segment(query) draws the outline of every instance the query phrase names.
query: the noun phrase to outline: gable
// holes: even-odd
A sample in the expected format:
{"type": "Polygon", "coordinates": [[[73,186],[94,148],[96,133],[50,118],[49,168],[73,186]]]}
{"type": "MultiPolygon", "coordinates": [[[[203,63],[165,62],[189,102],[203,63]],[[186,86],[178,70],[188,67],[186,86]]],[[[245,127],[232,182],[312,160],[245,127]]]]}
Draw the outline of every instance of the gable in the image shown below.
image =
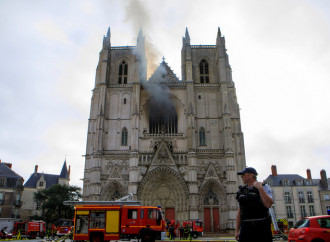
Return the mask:
{"type": "Polygon", "coordinates": [[[171,69],[164,60],[163,61],[158,67],[156,70],[151,76],[148,81],[150,83],[163,83],[174,82],[178,82],[179,80],[171,69]]]}

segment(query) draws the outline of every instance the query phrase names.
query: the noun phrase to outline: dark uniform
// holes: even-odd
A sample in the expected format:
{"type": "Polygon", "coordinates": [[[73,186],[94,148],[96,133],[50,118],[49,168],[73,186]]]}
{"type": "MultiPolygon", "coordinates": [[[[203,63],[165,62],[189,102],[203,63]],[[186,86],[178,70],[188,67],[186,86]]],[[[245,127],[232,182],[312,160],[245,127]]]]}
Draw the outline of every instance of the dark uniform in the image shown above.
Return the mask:
{"type": "Polygon", "coordinates": [[[271,219],[268,212],[268,208],[263,205],[258,189],[254,187],[240,186],[236,199],[238,200],[240,209],[240,217],[241,221],[240,228],[239,242],[272,242],[271,219]]]}

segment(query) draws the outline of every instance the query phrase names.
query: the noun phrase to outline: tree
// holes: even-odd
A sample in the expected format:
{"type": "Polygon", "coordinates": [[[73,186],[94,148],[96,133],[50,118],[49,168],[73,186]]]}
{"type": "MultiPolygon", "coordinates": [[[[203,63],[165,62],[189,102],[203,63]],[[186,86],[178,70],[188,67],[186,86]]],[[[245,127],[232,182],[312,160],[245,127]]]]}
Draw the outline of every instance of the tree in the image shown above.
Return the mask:
{"type": "Polygon", "coordinates": [[[81,197],[81,188],[75,186],[71,186],[55,184],[49,188],[39,191],[34,194],[34,199],[38,204],[38,202],[42,204],[41,209],[42,207],[42,216],[44,220],[48,223],[55,224],[60,219],[73,219],[74,214],[74,210],[73,206],[63,205],[63,201],[78,201],[81,197]]]}

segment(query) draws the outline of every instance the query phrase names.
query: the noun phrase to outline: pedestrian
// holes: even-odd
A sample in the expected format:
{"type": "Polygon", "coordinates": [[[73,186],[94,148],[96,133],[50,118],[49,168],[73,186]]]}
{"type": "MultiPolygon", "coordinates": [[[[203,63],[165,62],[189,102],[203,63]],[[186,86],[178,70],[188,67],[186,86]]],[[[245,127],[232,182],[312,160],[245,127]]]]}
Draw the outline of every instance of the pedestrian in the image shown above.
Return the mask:
{"type": "Polygon", "coordinates": [[[251,167],[247,167],[241,172],[236,173],[242,176],[243,183],[247,185],[243,186],[240,186],[237,195],[236,199],[238,200],[239,206],[236,219],[236,225],[235,238],[240,242],[272,242],[271,219],[268,211],[273,203],[272,195],[270,187],[266,184],[257,181],[257,177],[258,173],[255,169],[251,167]]]}

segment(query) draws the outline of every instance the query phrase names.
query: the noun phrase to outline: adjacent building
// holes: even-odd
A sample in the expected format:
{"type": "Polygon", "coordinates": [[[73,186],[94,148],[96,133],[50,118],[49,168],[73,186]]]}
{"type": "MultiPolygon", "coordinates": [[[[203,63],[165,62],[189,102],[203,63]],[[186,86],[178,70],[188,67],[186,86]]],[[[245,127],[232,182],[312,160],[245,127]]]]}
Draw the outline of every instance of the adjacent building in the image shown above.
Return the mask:
{"type": "Polygon", "coordinates": [[[313,179],[313,183],[316,184],[318,184],[320,197],[321,206],[322,214],[328,214],[330,211],[330,179],[327,178],[327,175],[325,170],[323,168],[320,172],[320,178],[322,179],[313,179]]]}
{"type": "Polygon", "coordinates": [[[164,58],[152,75],[147,79],[147,61],[144,36],[141,30],[138,36],[136,46],[112,46],[110,40],[110,28],[103,41],[103,47],[100,53],[91,103],[90,116],[88,123],[87,145],[83,186],[83,200],[113,200],[131,193],[145,205],[161,205],[165,212],[166,218],[175,220],[202,219],[205,225],[205,231],[214,231],[218,229],[235,229],[237,208],[236,193],[241,180],[236,173],[246,167],[244,146],[239,107],[224,38],[218,28],[215,45],[191,45],[188,29],[183,38],[181,53],[181,61],[182,81],[177,77],[164,58]]]}
{"type": "Polygon", "coordinates": [[[20,212],[20,217],[23,219],[27,219],[32,216],[41,216],[42,211],[41,208],[41,204],[37,203],[34,199],[34,194],[40,190],[49,188],[53,185],[58,184],[65,185],[69,185],[70,177],[70,165],[68,170],[66,162],[65,160],[61,171],[59,175],[40,173],[38,171],[38,165],[35,166],[35,171],[30,177],[24,185],[24,190],[22,195],[22,199],[23,203],[20,212]]]}
{"type": "Polygon", "coordinates": [[[326,214],[327,205],[329,209],[329,190],[326,186],[328,183],[326,176],[325,171],[321,172],[321,178],[324,173],[323,179],[312,179],[310,169],[306,170],[307,176],[305,178],[297,174],[277,174],[277,168],[274,164],[271,168],[272,173],[266,178],[265,182],[270,185],[272,190],[274,203],[273,208],[276,218],[281,219],[286,217],[291,227],[302,217],[326,214]]]}
{"type": "Polygon", "coordinates": [[[0,218],[4,218],[8,219],[13,218],[19,218],[19,210],[22,205],[22,201],[21,199],[22,197],[24,178],[12,170],[12,163],[4,163],[0,161],[0,218]]]}

